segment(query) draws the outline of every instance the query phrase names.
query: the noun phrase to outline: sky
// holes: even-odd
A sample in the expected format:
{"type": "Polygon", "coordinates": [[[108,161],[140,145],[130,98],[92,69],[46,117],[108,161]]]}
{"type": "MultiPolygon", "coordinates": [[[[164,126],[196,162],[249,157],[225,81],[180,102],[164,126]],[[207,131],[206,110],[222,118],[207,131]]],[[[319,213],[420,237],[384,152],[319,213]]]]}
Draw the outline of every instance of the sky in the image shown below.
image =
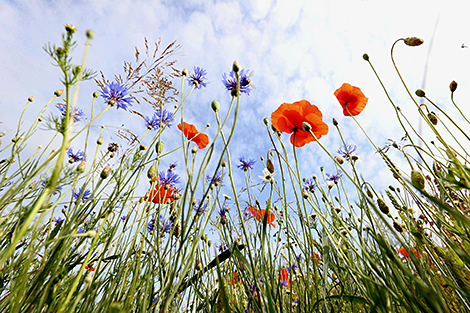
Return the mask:
{"type": "MultiPolygon", "coordinates": [[[[226,112],[231,97],[222,84],[222,74],[231,70],[233,61],[237,60],[242,68],[254,70],[252,81],[256,88],[249,96],[243,95],[235,133],[231,146],[231,155],[235,162],[239,155],[258,160],[252,175],[262,175],[263,166],[259,160],[271,147],[263,120],[284,103],[306,100],[320,108],[331,132],[319,140],[333,153],[340,147],[340,140],[331,120],[337,118],[346,142],[358,146],[356,153],[360,158],[358,168],[363,177],[380,190],[393,183],[391,174],[354,121],[342,115],[342,110],[333,92],[346,82],[360,88],[369,99],[366,109],[356,118],[372,140],[382,148],[390,138],[399,141],[404,134],[397,122],[394,111],[377,79],[362,55],[368,53],[391,97],[414,126],[419,126],[417,110],[402,85],[390,59],[390,49],[395,40],[411,36],[422,37],[426,42],[418,47],[409,47],[401,43],[396,46],[394,56],[400,71],[411,91],[424,87],[428,96],[453,117],[458,115],[450,100],[449,83],[455,79],[459,85],[454,98],[468,114],[465,104],[469,94],[470,44],[470,21],[464,1],[298,1],[212,1],[208,0],[184,1],[0,1],[0,63],[0,131],[16,129],[18,119],[29,96],[36,97],[25,115],[25,126],[29,124],[56,89],[61,88],[59,72],[43,49],[48,42],[59,44],[64,24],[73,24],[77,29],[76,37],[78,44],[74,56],[77,63],[81,60],[87,28],[96,32],[89,51],[86,67],[103,72],[109,80],[115,75],[123,74],[122,62],[134,60],[135,47],[143,50],[145,37],[150,43],[161,39],[164,46],[175,40],[182,46],[176,56],[178,69],[200,67],[206,69],[209,83],[206,88],[193,91],[185,105],[185,120],[201,130],[208,123],[217,125],[210,104],[213,99],[221,102],[221,113],[226,112]]],[[[334,173],[334,164],[315,142],[297,150],[300,170],[303,176],[320,175],[320,167],[325,167],[325,172],[334,173]]],[[[121,110],[112,110],[96,124],[122,126],[145,133],[145,125],[140,117],[121,110]]],[[[91,94],[100,88],[92,81],[81,84],[78,106],[88,113],[91,107],[91,94]]],[[[133,109],[147,116],[153,114],[152,106],[135,104],[133,109]]],[[[174,126],[163,141],[180,142],[180,135],[174,126]]],[[[406,171],[410,170],[405,161],[396,152],[390,152],[396,163],[406,171]]],[[[105,143],[117,140],[114,135],[104,132],[105,143]]],[[[235,179],[239,189],[244,184],[241,172],[235,179]]],[[[217,130],[210,126],[206,132],[212,140],[217,130]]],[[[424,129],[423,137],[432,141],[432,135],[424,129]]],[[[11,138],[12,132],[2,139],[4,146],[11,138]]],[[[174,86],[179,89],[180,80],[175,80],[174,86]]],[[[462,128],[470,130],[459,118],[462,128]]]]}

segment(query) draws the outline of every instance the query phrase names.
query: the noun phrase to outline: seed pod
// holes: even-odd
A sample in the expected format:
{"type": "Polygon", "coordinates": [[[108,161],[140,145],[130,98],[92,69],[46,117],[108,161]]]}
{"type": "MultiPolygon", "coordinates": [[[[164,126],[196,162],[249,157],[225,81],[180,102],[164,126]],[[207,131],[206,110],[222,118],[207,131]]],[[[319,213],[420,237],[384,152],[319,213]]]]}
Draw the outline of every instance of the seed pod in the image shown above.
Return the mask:
{"type": "Polygon", "coordinates": [[[158,154],[162,153],[164,147],[164,143],[160,141],[158,142],[157,143],[155,147],[155,149],[157,153],[158,154]]]}
{"type": "Polygon", "coordinates": [[[388,205],[380,198],[378,198],[377,201],[378,206],[380,210],[383,214],[388,215],[390,211],[388,205]]]}
{"type": "Polygon", "coordinates": [[[366,52],[364,55],[363,53],[363,58],[365,61],[369,61],[369,56],[366,52]]]}
{"type": "Polygon", "coordinates": [[[425,97],[425,92],[421,89],[417,89],[415,93],[418,97],[425,97]]]}
{"type": "Polygon", "coordinates": [[[425,180],[423,176],[420,172],[416,170],[412,170],[411,175],[411,181],[413,186],[420,190],[423,190],[425,187],[425,180]]]}
{"type": "Polygon", "coordinates": [[[220,103],[217,101],[215,100],[211,102],[211,108],[212,108],[214,112],[218,112],[220,108],[220,103]]]}

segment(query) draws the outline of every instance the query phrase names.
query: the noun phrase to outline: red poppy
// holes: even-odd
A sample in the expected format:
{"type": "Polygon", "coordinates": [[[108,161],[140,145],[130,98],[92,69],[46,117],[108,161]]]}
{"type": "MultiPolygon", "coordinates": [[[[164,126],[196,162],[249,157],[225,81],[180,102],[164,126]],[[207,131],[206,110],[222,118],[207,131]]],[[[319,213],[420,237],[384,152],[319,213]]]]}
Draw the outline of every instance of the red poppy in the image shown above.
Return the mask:
{"type": "Polygon", "coordinates": [[[96,268],[92,267],[85,266],[85,269],[92,271],[95,271],[95,269],[96,268]]]}
{"type": "Polygon", "coordinates": [[[315,252],[313,252],[312,256],[311,254],[311,259],[315,259],[314,260],[318,262],[316,263],[320,263],[320,259],[319,255],[315,252]]]}
{"type": "Polygon", "coordinates": [[[271,120],[274,127],[280,132],[292,134],[290,140],[296,147],[301,147],[310,142],[315,141],[315,138],[303,129],[303,122],[307,123],[311,126],[311,130],[319,140],[322,135],[326,135],[328,132],[328,125],[322,121],[322,114],[318,108],[314,105],[311,105],[307,100],[302,100],[294,103],[283,103],[276,111],[271,114],[271,120]]]}
{"type": "MultiPolygon", "coordinates": [[[[230,280],[231,285],[237,284],[238,282],[237,275],[236,271],[232,272],[233,274],[233,278],[231,279],[230,280]]],[[[241,279],[240,282],[241,284],[241,279]]]]}
{"type": "MultiPolygon", "coordinates": [[[[256,220],[262,222],[264,221],[264,217],[266,213],[266,210],[264,209],[259,210],[254,207],[248,207],[248,211],[255,216],[256,220]]],[[[268,214],[267,220],[267,224],[268,224],[275,228],[276,227],[274,223],[275,217],[274,213],[271,211],[269,211],[268,214]]]]}
{"type": "MultiPolygon", "coordinates": [[[[177,199],[173,198],[175,191],[174,192],[174,187],[170,186],[169,187],[168,189],[165,189],[165,185],[157,184],[154,190],[152,191],[149,190],[149,194],[148,196],[151,200],[154,203],[167,204],[168,202],[172,202],[176,200],[177,199]]],[[[145,199],[147,202],[147,196],[145,199]]]]}
{"type": "Polygon", "coordinates": [[[179,124],[178,127],[179,130],[183,130],[184,135],[188,140],[195,142],[198,146],[199,149],[203,149],[209,144],[209,140],[208,136],[202,133],[198,132],[195,126],[194,125],[183,122],[183,127],[182,128],[182,124],[179,124]],[[184,132],[183,129],[184,126],[184,132]]]}
{"type": "Polygon", "coordinates": [[[361,113],[365,107],[368,101],[368,98],[364,96],[361,90],[357,87],[352,86],[348,83],[344,83],[341,87],[334,92],[334,94],[343,108],[343,114],[346,116],[355,116],[361,113]]]}
{"type": "MultiPolygon", "coordinates": [[[[409,258],[409,255],[407,251],[403,248],[399,248],[398,251],[399,253],[403,255],[402,260],[406,260],[404,259],[409,258]]],[[[420,255],[415,248],[411,248],[411,251],[414,252],[415,256],[418,258],[420,255]]]]}
{"type": "Polygon", "coordinates": [[[281,271],[280,280],[282,285],[286,287],[290,287],[291,284],[290,279],[288,276],[289,274],[288,272],[284,267],[281,271]]]}

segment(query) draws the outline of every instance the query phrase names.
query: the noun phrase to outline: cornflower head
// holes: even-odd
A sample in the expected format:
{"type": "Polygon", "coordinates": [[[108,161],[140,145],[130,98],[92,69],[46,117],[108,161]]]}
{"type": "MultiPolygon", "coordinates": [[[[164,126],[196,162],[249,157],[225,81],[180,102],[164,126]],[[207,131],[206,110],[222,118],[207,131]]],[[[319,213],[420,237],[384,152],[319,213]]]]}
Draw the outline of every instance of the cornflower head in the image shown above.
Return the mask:
{"type": "Polygon", "coordinates": [[[130,96],[126,87],[118,82],[112,82],[110,83],[105,83],[105,87],[100,91],[101,95],[105,101],[105,104],[117,105],[117,109],[123,108],[121,109],[127,110],[127,106],[132,106],[133,101],[133,97],[130,96]]]}
{"type": "Polygon", "coordinates": [[[215,245],[217,249],[219,252],[223,252],[223,251],[227,250],[227,247],[225,243],[223,242],[222,242],[219,244],[216,243],[215,245]]]}
{"type": "Polygon", "coordinates": [[[148,232],[150,233],[156,229],[157,226],[162,235],[165,233],[170,233],[173,224],[170,220],[166,221],[161,214],[158,223],[158,225],[156,225],[156,218],[155,214],[152,214],[152,217],[147,227],[148,232]]]}
{"type": "Polygon", "coordinates": [[[169,129],[171,127],[173,122],[172,119],[174,113],[171,112],[166,110],[167,109],[161,109],[154,113],[154,117],[156,117],[159,126],[166,124],[169,129]]]}
{"type": "Polygon", "coordinates": [[[125,221],[127,217],[128,216],[124,215],[122,217],[121,215],[121,220],[124,221],[125,221]]]}
{"type": "Polygon", "coordinates": [[[313,178],[309,178],[304,181],[304,188],[308,191],[309,191],[313,192],[315,189],[317,185],[314,179],[313,178]]]}
{"type": "Polygon", "coordinates": [[[206,78],[207,72],[203,68],[196,66],[194,66],[194,73],[190,74],[187,80],[189,85],[193,87],[193,84],[196,89],[201,89],[202,87],[206,87],[206,86],[209,82],[204,81],[208,78],[206,78]]]}
{"type": "Polygon", "coordinates": [[[339,172],[336,174],[331,174],[331,175],[327,173],[326,172],[327,180],[328,181],[330,181],[336,183],[341,179],[342,175],[341,171],[337,171],[339,172]]]}
{"type": "Polygon", "coordinates": [[[228,210],[229,209],[225,206],[223,207],[219,210],[219,214],[221,218],[226,218],[226,214],[228,210]]]}
{"type": "Polygon", "coordinates": [[[158,129],[160,124],[159,121],[158,116],[157,118],[157,113],[155,112],[152,118],[148,117],[148,116],[144,118],[146,125],[149,130],[156,130],[158,129]]]}
{"type": "Polygon", "coordinates": [[[56,218],[54,217],[53,219],[56,225],[57,224],[58,224],[64,221],[64,218],[60,217],[56,218]]]}
{"type": "Polygon", "coordinates": [[[86,156],[83,151],[79,150],[75,153],[74,153],[72,148],[70,148],[67,150],[67,154],[70,159],[69,158],[69,163],[74,163],[84,161],[86,161],[86,156]]]}
{"type": "Polygon", "coordinates": [[[193,210],[199,215],[203,215],[205,212],[207,204],[202,203],[199,199],[198,202],[193,206],[193,210]]]}
{"type": "MultiPolygon", "coordinates": [[[[86,189],[83,194],[80,200],[83,202],[87,201],[91,195],[91,190],[87,189],[86,189]]],[[[74,188],[74,193],[73,197],[75,201],[79,200],[80,195],[82,191],[82,187],[78,188],[80,189],[76,190],[76,192],[74,188]]]]}
{"type": "Polygon", "coordinates": [[[172,187],[179,183],[179,175],[172,171],[163,171],[159,173],[159,177],[160,181],[163,185],[168,185],[172,187]]]}
{"type": "MultiPolygon", "coordinates": [[[[233,70],[229,73],[224,73],[222,77],[224,77],[222,81],[225,86],[227,90],[231,91],[232,95],[235,96],[239,93],[235,92],[237,91],[237,81],[236,74],[233,70]]],[[[252,88],[250,84],[250,80],[248,75],[246,74],[250,71],[248,70],[243,69],[239,72],[240,80],[240,93],[244,93],[249,96],[250,91],[251,92],[252,88]]]]}
{"type": "MultiPolygon", "coordinates": [[[[62,192],[62,187],[57,186],[54,192],[53,191],[53,195],[57,195],[61,190],[62,192]]],[[[41,182],[41,186],[44,188],[45,188],[48,182],[48,180],[45,180],[41,182]]]]}
{"type": "Polygon", "coordinates": [[[243,210],[244,217],[243,215],[244,220],[246,220],[254,216],[250,209],[250,207],[245,207],[244,212],[243,210]]]}
{"type": "Polygon", "coordinates": [[[246,160],[243,156],[239,158],[240,163],[237,167],[240,169],[244,170],[245,172],[249,170],[252,170],[254,165],[257,162],[253,159],[246,160]]]}
{"type": "Polygon", "coordinates": [[[206,177],[206,181],[211,184],[213,184],[217,186],[222,182],[224,174],[220,171],[216,173],[217,174],[213,176],[207,175],[206,177]]]}
{"type": "MultiPolygon", "coordinates": [[[[80,109],[76,108],[74,109],[73,118],[73,122],[79,122],[85,115],[83,111],[80,109]]],[[[65,118],[66,114],[66,110],[67,110],[66,106],[61,104],[57,104],[56,107],[61,113],[63,118],[65,118]]]]}
{"type": "Polygon", "coordinates": [[[358,146],[350,144],[352,145],[348,145],[345,147],[340,147],[337,151],[337,153],[347,160],[349,160],[352,154],[357,148],[357,147],[358,146]]]}

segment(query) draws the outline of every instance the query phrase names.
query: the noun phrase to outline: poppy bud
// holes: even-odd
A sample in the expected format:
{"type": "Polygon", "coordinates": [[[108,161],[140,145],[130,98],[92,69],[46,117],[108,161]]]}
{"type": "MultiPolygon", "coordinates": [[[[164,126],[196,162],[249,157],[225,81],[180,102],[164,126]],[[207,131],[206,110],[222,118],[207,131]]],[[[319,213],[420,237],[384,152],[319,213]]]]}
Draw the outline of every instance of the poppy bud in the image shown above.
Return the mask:
{"type": "Polygon", "coordinates": [[[431,122],[433,125],[437,125],[438,121],[438,119],[435,113],[434,112],[430,112],[429,114],[428,112],[428,117],[431,122]]]}
{"type": "Polygon", "coordinates": [[[393,223],[393,227],[400,233],[404,232],[403,231],[403,229],[402,225],[398,224],[395,220],[393,223]]]}
{"type": "Polygon", "coordinates": [[[147,177],[150,179],[153,179],[156,175],[156,169],[154,165],[152,165],[149,169],[147,173],[147,177]]]}
{"type": "Polygon", "coordinates": [[[87,30],[86,33],[87,38],[91,40],[92,39],[96,36],[95,35],[94,31],[90,30],[87,30]]]}
{"type": "Polygon", "coordinates": [[[378,198],[377,201],[378,206],[380,210],[383,214],[388,215],[390,211],[388,205],[380,198],[378,198]]]}
{"type": "Polygon", "coordinates": [[[240,67],[239,63],[235,60],[233,63],[233,67],[232,68],[235,73],[238,73],[240,71],[240,67]]]}
{"type": "Polygon", "coordinates": [[[336,161],[340,164],[343,164],[344,163],[344,159],[340,156],[336,156],[334,157],[336,161]]]}
{"type": "Polygon", "coordinates": [[[187,76],[189,72],[187,68],[184,68],[182,71],[182,76],[187,76]]]}
{"type": "Polygon", "coordinates": [[[405,44],[409,46],[419,46],[424,43],[424,40],[422,38],[416,37],[408,37],[404,39],[405,44]]]}
{"type": "Polygon", "coordinates": [[[39,122],[42,122],[43,121],[43,117],[41,115],[38,119],[39,122]]]}
{"type": "Polygon", "coordinates": [[[82,173],[86,170],[86,165],[85,161],[82,161],[78,166],[76,170],[77,172],[82,173]]]}
{"type": "Polygon", "coordinates": [[[450,84],[450,86],[449,87],[451,92],[455,92],[457,88],[457,84],[458,85],[456,81],[454,79],[450,84]]]}
{"type": "Polygon", "coordinates": [[[267,161],[266,167],[267,166],[268,171],[272,174],[274,173],[274,167],[273,163],[269,158],[267,161]]]}
{"type": "Polygon", "coordinates": [[[416,170],[412,170],[411,175],[411,181],[413,186],[420,190],[423,190],[425,186],[425,180],[423,176],[420,172],[416,170]]]}
{"type": "Polygon", "coordinates": [[[54,94],[57,98],[58,97],[62,96],[62,95],[64,91],[63,89],[59,89],[55,91],[54,94]]]}
{"type": "Polygon", "coordinates": [[[342,210],[342,208],[338,208],[340,207],[336,208],[335,207],[335,211],[339,214],[342,210]]]}
{"type": "Polygon", "coordinates": [[[147,149],[147,147],[145,145],[141,144],[139,148],[142,152],[143,151],[147,149]]]}
{"type": "Polygon", "coordinates": [[[393,147],[397,149],[399,148],[398,144],[394,141],[392,144],[393,147]]]}
{"type": "Polygon", "coordinates": [[[31,96],[28,98],[28,102],[33,102],[34,100],[34,96],[31,96]]]}
{"type": "Polygon", "coordinates": [[[364,55],[363,53],[363,58],[365,61],[369,61],[369,56],[366,52],[364,55]]]}
{"type": "Polygon", "coordinates": [[[266,126],[270,125],[269,124],[269,119],[268,118],[264,118],[263,121],[266,126]]]}
{"type": "Polygon", "coordinates": [[[366,187],[366,192],[367,196],[371,198],[372,200],[374,196],[373,195],[371,191],[367,188],[366,187]]]}
{"type": "Polygon", "coordinates": [[[395,191],[395,188],[391,185],[390,184],[389,188],[391,191],[395,191]]]}
{"type": "Polygon", "coordinates": [[[195,154],[197,152],[197,148],[198,147],[194,146],[191,151],[191,153],[195,154]]]}
{"type": "Polygon", "coordinates": [[[304,131],[309,132],[311,131],[311,126],[310,124],[306,122],[302,122],[302,126],[304,131]]]}
{"type": "Polygon", "coordinates": [[[100,136],[97,141],[98,146],[99,145],[103,144],[104,140],[102,136],[100,136]]]}
{"type": "Polygon", "coordinates": [[[102,179],[106,179],[109,175],[111,172],[111,168],[108,164],[102,171],[100,175],[100,176],[102,179]]]}
{"type": "Polygon", "coordinates": [[[99,97],[99,94],[96,90],[93,94],[93,98],[95,98],[95,99],[99,97]]]}
{"type": "Polygon", "coordinates": [[[211,106],[214,112],[217,112],[220,108],[220,103],[217,101],[215,100],[211,102],[211,106]]]}
{"type": "Polygon", "coordinates": [[[303,194],[304,199],[307,199],[309,195],[308,194],[307,190],[303,189],[302,192],[302,196],[303,194]]]}
{"type": "Polygon", "coordinates": [[[212,241],[209,240],[207,243],[209,247],[212,245],[212,241]]]}
{"type": "Polygon", "coordinates": [[[421,89],[417,89],[415,93],[418,97],[425,97],[425,92],[421,89]]]}
{"type": "Polygon", "coordinates": [[[157,154],[159,154],[163,151],[164,145],[164,143],[160,141],[159,143],[158,141],[155,147],[155,151],[156,149],[157,154]]]}
{"type": "Polygon", "coordinates": [[[221,165],[222,167],[226,167],[227,165],[226,161],[224,160],[226,159],[222,159],[221,165]]]}

